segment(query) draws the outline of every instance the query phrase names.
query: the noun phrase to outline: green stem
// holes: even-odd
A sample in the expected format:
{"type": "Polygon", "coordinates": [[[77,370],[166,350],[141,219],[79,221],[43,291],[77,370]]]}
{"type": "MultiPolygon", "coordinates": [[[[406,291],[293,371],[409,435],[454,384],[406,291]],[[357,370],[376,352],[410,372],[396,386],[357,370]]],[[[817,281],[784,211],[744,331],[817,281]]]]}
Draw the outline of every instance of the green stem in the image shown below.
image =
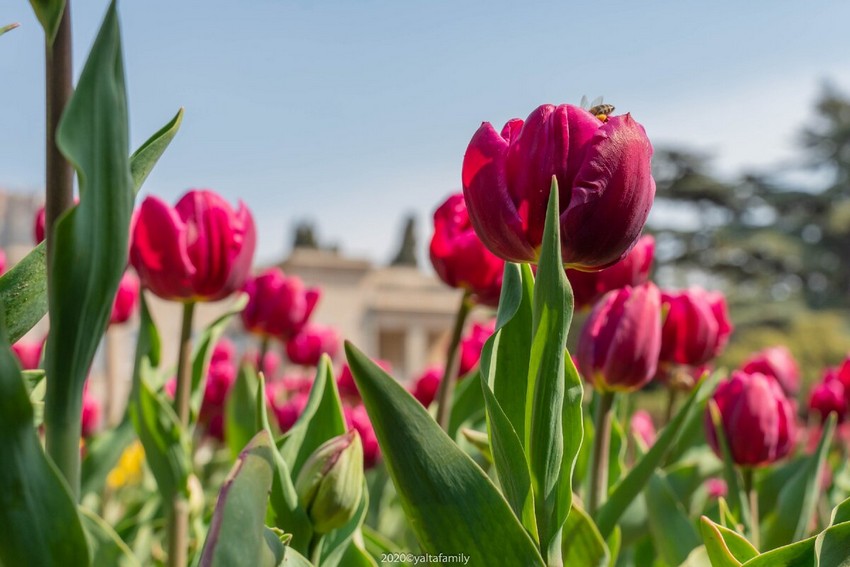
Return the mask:
{"type": "MultiPolygon", "coordinates": [[[[191,381],[191,340],[193,315],[195,306],[195,302],[186,302],[183,307],[183,311],[177,367],[177,384],[175,396],[175,408],[179,421],[184,428],[188,427],[190,415],[191,381]]],[[[168,567],[184,567],[187,563],[187,553],[189,518],[188,503],[184,495],[177,493],[172,498],[168,519],[168,567]]]]}
{"type": "Polygon", "coordinates": [[[437,406],[436,421],[444,430],[448,429],[451,411],[453,393],[458,371],[459,361],[458,353],[464,327],[469,314],[474,304],[468,291],[464,291],[456,316],[444,370],[437,394],[437,406]]]}
{"type": "MultiPolygon", "coordinates": [[[[51,267],[53,230],[56,219],[73,204],[73,170],[55,144],[55,134],[63,112],[72,93],[72,40],[70,16],[70,0],[67,0],[55,39],[52,45],[46,40],[45,45],[45,111],[46,115],[45,158],[45,227],[47,254],[47,281],[50,288],[54,279],[51,267]]],[[[80,484],[80,451],[82,388],[77,389],[62,383],[60,377],[47,380],[44,420],[47,452],[67,482],[75,500],[79,498],[80,484]]]]}
{"type": "Polygon", "coordinates": [[[677,389],[671,385],[667,385],[667,391],[668,395],[665,416],[665,424],[669,423],[673,417],[675,405],[678,393],[677,389]]]}
{"type": "Polygon", "coordinates": [[[264,362],[270,346],[270,338],[264,334],[261,340],[259,355],[257,362],[257,367],[256,369],[258,374],[265,371],[265,366],[264,362]]]}
{"type": "Polygon", "coordinates": [[[604,392],[599,395],[597,409],[594,420],[594,440],[591,467],[591,480],[588,507],[588,512],[593,516],[607,497],[608,485],[608,477],[610,442],[612,419],[611,411],[614,398],[614,392],[604,392]]]}
{"type": "Polygon", "coordinates": [[[748,498],[748,502],[750,511],[751,533],[751,542],[757,550],[760,545],[760,522],[758,506],[758,495],[755,489],[753,479],[753,470],[750,466],[742,469],[743,484],[744,490],[748,498]]]}

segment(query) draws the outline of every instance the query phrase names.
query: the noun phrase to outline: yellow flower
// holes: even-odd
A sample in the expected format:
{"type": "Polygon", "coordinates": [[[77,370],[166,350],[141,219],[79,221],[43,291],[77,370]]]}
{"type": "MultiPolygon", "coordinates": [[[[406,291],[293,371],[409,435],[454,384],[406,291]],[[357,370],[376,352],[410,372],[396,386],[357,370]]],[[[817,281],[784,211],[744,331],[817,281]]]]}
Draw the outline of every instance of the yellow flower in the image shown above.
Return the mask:
{"type": "Polygon", "coordinates": [[[144,459],[144,449],[139,441],[136,441],[125,449],[120,458],[117,464],[110,472],[107,478],[107,485],[110,489],[114,490],[123,486],[138,484],[142,478],[142,471],[144,459]]]}

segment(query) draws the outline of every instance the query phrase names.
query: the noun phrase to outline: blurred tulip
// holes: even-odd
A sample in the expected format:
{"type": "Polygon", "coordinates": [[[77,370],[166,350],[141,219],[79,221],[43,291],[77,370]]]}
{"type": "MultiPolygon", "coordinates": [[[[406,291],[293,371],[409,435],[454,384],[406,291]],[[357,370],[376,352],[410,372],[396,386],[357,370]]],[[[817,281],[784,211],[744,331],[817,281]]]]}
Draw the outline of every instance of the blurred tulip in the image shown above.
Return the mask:
{"type": "Polygon", "coordinates": [[[559,190],[562,260],[569,267],[590,270],[611,266],[624,257],[637,240],[646,222],[655,194],[655,185],[650,168],[652,148],[643,128],[627,114],[601,120],[587,111],[572,105],[543,105],[534,110],[525,121],[515,119],[508,122],[500,134],[486,121],[475,133],[464,156],[462,183],[472,225],[484,244],[497,256],[513,262],[536,262],[540,248],[549,193],[553,175],[557,178],[559,190]]]}
{"type": "Polygon", "coordinates": [[[113,305],[110,320],[110,324],[120,324],[129,320],[132,316],[138,302],[140,285],[139,280],[135,274],[130,271],[126,271],[121,279],[113,305]]]}
{"type": "Polygon", "coordinates": [[[718,499],[722,497],[726,497],[728,493],[728,489],[726,481],[721,478],[713,477],[706,480],[705,484],[709,497],[713,499],[718,499]]]}
{"type": "Polygon", "coordinates": [[[691,366],[699,366],[713,359],[724,349],[732,330],[728,315],[725,297],[720,292],[707,292],[699,288],[693,288],[680,292],[661,292],[662,308],[668,310],[662,328],[662,339],[660,357],[660,361],[691,366]]]}
{"type": "Polygon", "coordinates": [[[220,441],[224,440],[223,417],[226,400],[231,388],[236,380],[237,370],[234,364],[229,361],[220,361],[209,366],[203,399],[198,419],[200,423],[205,424],[207,433],[220,441]]]}
{"type": "Polygon", "coordinates": [[[777,346],[767,348],[752,355],[742,364],[741,370],[748,373],[759,372],[776,379],[788,397],[793,397],[799,392],[800,380],[800,370],[790,351],[784,346],[777,346]]]}
{"type": "Polygon", "coordinates": [[[6,272],[7,263],[7,259],[5,251],[4,252],[1,248],[0,251],[0,275],[1,275],[6,272]]]}
{"type": "MultiPolygon", "coordinates": [[[[340,395],[344,398],[348,398],[355,401],[360,401],[360,395],[348,364],[343,364],[337,379],[337,384],[340,395]]],[[[372,361],[389,374],[392,370],[392,365],[387,361],[379,359],[375,359],[372,361]]]]}
{"type": "Polygon", "coordinates": [[[288,340],[286,344],[287,356],[292,363],[304,366],[317,366],[322,354],[326,354],[333,359],[337,354],[339,347],[339,337],[335,329],[329,326],[323,326],[315,324],[307,324],[298,334],[288,340]]]}
{"type": "Polygon", "coordinates": [[[578,270],[568,269],[566,272],[574,293],[574,304],[576,309],[580,309],[590,306],[602,296],[609,291],[627,286],[636,286],[647,282],[654,258],[655,242],[653,236],[647,235],[640,238],[626,257],[610,267],[596,272],[583,272],[578,270]]]}
{"type": "Polygon", "coordinates": [[[40,341],[20,341],[12,345],[12,351],[18,359],[22,370],[31,370],[39,368],[41,359],[42,352],[44,345],[44,339],[40,341]]]}
{"type": "Polygon", "coordinates": [[[83,393],[81,419],[81,433],[83,438],[90,438],[100,428],[101,418],[101,410],[99,401],[93,395],[88,392],[88,384],[85,385],[83,393]]]}
{"type": "MultiPolygon", "coordinates": [[[[719,409],[725,437],[733,462],[741,466],[758,466],[772,463],[786,456],[791,449],[796,438],[796,425],[793,407],[776,381],[760,373],[750,374],[735,370],[730,378],[720,383],[712,398],[719,409]]],[[[706,438],[716,455],[722,456],[708,406],[705,413],[706,438]]]]}
{"type": "Polygon", "coordinates": [[[835,413],[839,422],[843,422],[847,414],[848,405],[847,404],[845,388],[843,384],[838,380],[826,380],[814,386],[810,394],[809,403],[809,410],[818,414],[822,422],[825,422],[830,413],[835,413]]]}
{"type": "Polygon", "coordinates": [[[434,213],[434,232],[430,244],[430,259],[436,272],[443,282],[452,287],[463,289],[473,294],[476,302],[494,307],[498,305],[505,262],[490,252],[479,239],[471,225],[463,195],[456,194],[449,197],[434,213]]]}
{"type": "Polygon", "coordinates": [[[636,287],[629,286],[608,292],[596,305],[585,322],[578,340],[577,357],[581,373],[599,392],[636,391],[651,380],[656,370],[661,338],[660,295],[656,286],[650,282],[636,287]]]}
{"type": "Polygon", "coordinates": [[[469,332],[462,340],[460,346],[460,358],[459,375],[462,377],[472,370],[479,362],[482,350],[485,342],[495,332],[495,321],[492,320],[486,323],[474,323],[469,332]]]}
{"type": "Polygon", "coordinates": [[[229,362],[231,363],[235,362],[236,356],[236,348],[232,341],[226,337],[222,337],[215,345],[211,354],[210,365],[216,364],[220,362],[229,362]]]}
{"type": "Polygon", "coordinates": [[[434,400],[442,378],[443,368],[436,366],[432,366],[425,370],[413,383],[410,390],[412,395],[427,409],[434,400]]]}
{"type": "Polygon", "coordinates": [[[320,291],[315,288],[306,289],[299,277],[288,277],[277,267],[266,270],[259,275],[250,279],[244,286],[244,290],[249,296],[248,304],[242,312],[243,326],[251,333],[264,337],[276,337],[284,341],[296,335],[304,328],[320,297],[320,291]]]}
{"type": "Polygon", "coordinates": [[[237,212],[216,193],[206,190],[191,190],[184,195],[173,208],[155,196],[149,196],[142,202],[134,224],[130,259],[144,287],[163,299],[179,301],[214,301],[222,299],[241,288],[248,277],[254,253],[256,236],[254,222],[250,212],[241,202],[237,212]]]}
{"type": "Polygon", "coordinates": [[[655,442],[657,434],[650,414],[644,410],[638,410],[631,416],[630,425],[632,435],[642,441],[645,447],[651,447],[655,442]]]}
{"type": "Polygon", "coordinates": [[[367,412],[363,405],[359,405],[354,407],[344,407],[344,414],[346,421],[348,427],[356,429],[362,440],[364,459],[364,465],[366,469],[370,469],[376,464],[380,454],[380,450],[375,433],[367,412]]]}
{"type": "Polygon", "coordinates": [[[295,423],[300,416],[306,406],[309,396],[307,393],[298,393],[285,402],[276,406],[274,404],[272,407],[279,426],[282,432],[287,432],[295,423]]]}
{"type": "Polygon", "coordinates": [[[250,350],[243,358],[243,362],[249,365],[253,368],[264,373],[266,381],[270,382],[274,380],[281,366],[282,362],[280,355],[276,352],[272,350],[268,350],[265,355],[262,367],[260,365],[258,350],[250,350]]]}

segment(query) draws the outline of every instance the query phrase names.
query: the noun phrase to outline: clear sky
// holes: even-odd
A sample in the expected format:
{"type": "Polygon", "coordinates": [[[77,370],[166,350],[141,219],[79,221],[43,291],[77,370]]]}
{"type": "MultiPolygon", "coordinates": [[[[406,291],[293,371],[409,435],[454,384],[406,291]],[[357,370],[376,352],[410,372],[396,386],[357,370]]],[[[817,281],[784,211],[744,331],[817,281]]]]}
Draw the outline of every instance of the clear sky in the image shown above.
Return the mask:
{"type": "MultiPolygon", "coordinates": [[[[131,113],[131,144],[135,148],[183,106],[186,110],[184,126],[143,189],[172,201],[189,187],[212,187],[233,201],[240,197],[252,208],[260,231],[259,261],[273,260],[289,250],[293,221],[305,217],[316,221],[321,240],[339,243],[346,252],[386,261],[397,241],[405,212],[418,214],[420,243],[430,237],[430,213],[452,191],[459,190],[462,157],[470,137],[483,120],[500,125],[511,117],[524,117],[538,104],[572,102],[599,94],[643,123],[656,146],[676,142],[714,153],[722,170],[731,174],[745,167],[771,167],[793,161],[796,134],[808,118],[823,79],[850,92],[850,3],[815,0],[616,2],[517,2],[358,0],[338,1],[230,0],[125,0],[120,3],[131,113]]],[[[0,39],[0,186],[22,191],[43,187],[43,37],[26,0],[9,1],[0,6],[0,24],[20,22],[23,26],[0,39]]],[[[106,6],[105,0],[72,0],[76,71],[80,70],[106,6]]]]}

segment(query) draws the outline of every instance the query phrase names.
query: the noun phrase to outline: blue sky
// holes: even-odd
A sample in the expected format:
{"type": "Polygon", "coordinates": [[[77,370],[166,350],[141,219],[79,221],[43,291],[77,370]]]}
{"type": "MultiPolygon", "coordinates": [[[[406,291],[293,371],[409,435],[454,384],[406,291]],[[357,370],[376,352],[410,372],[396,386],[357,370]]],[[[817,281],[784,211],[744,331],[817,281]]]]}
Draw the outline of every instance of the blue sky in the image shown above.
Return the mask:
{"type": "MultiPolygon", "coordinates": [[[[233,201],[240,197],[253,209],[260,233],[259,261],[271,261],[288,251],[293,220],[307,217],[316,222],[322,240],[339,243],[346,252],[384,261],[391,255],[405,213],[418,214],[420,243],[430,237],[430,213],[451,192],[459,189],[462,157],[468,141],[482,121],[497,123],[526,115],[541,102],[574,102],[599,94],[643,123],[656,146],[674,142],[714,153],[721,171],[732,174],[744,167],[768,168],[794,162],[795,134],[808,118],[822,79],[850,92],[850,3],[771,1],[568,2],[322,1],[123,0],[120,5],[127,64],[132,146],[137,146],[183,106],[187,111],[182,129],[143,189],[173,201],[189,187],[212,187],[233,201]]],[[[43,53],[41,32],[25,0],[17,0],[0,7],[0,24],[17,21],[23,26],[0,39],[0,186],[22,191],[41,189],[43,181],[43,53]]],[[[76,70],[80,70],[107,3],[77,0],[73,5],[76,70]]]]}

